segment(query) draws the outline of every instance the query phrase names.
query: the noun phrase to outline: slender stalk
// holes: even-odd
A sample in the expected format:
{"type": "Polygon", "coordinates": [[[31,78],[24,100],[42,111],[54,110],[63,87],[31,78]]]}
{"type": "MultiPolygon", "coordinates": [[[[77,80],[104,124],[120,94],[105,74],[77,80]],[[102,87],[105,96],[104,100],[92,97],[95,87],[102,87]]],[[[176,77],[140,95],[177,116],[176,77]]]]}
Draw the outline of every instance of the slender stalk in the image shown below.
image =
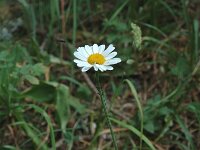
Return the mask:
{"type": "Polygon", "coordinates": [[[109,113],[107,109],[106,100],[106,98],[103,91],[101,86],[99,77],[99,73],[97,71],[96,75],[96,79],[98,84],[98,87],[97,87],[100,97],[102,105],[103,110],[106,118],[107,123],[109,127],[112,138],[112,139],[114,146],[115,150],[118,150],[118,146],[117,145],[115,136],[113,131],[111,122],[109,117],[109,113]]]}
{"type": "Polygon", "coordinates": [[[72,41],[74,47],[75,45],[76,37],[77,23],[77,0],[73,0],[73,28],[72,41]]]}

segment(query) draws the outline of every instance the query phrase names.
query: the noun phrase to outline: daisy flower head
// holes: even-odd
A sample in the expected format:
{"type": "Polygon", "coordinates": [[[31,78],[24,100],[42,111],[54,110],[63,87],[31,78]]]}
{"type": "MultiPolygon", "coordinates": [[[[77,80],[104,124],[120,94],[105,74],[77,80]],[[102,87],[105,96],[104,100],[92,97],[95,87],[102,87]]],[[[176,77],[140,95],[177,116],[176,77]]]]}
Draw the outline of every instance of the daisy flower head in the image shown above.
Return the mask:
{"type": "Polygon", "coordinates": [[[74,56],[77,58],[73,60],[77,65],[77,66],[82,68],[81,71],[84,72],[88,71],[90,68],[94,68],[95,71],[101,70],[99,71],[113,70],[113,68],[114,67],[110,66],[118,63],[122,61],[121,60],[120,58],[114,58],[117,54],[118,53],[114,51],[115,47],[111,44],[105,49],[105,45],[101,45],[99,46],[96,44],[92,45],[94,46],[85,45],[84,47],[80,47],[74,52],[74,56]]]}

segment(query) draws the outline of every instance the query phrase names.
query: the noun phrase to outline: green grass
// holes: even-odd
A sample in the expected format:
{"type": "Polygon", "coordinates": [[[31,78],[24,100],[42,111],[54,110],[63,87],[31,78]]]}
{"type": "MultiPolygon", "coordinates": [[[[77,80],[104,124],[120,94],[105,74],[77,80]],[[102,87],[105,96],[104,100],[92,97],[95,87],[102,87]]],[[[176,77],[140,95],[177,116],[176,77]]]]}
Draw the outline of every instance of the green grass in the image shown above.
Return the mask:
{"type": "Polygon", "coordinates": [[[109,150],[114,149],[110,132],[105,119],[102,115],[101,102],[97,94],[94,71],[90,70],[86,73],[81,73],[80,69],[75,66],[73,52],[80,46],[96,44],[114,45],[122,62],[114,66],[114,70],[101,73],[101,86],[107,100],[107,106],[112,124],[112,128],[116,138],[115,140],[120,150],[143,149],[175,149],[195,150],[200,147],[199,138],[200,121],[199,112],[200,50],[199,15],[198,11],[200,3],[196,1],[148,0],[144,1],[118,0],[103,1],[79,0],[60,1],[54,0],[20,0],[16,1],[2,0],[0,4],[0,133],[0,149],[12,150],[17,149],[66,149],[73,150],[102,149],[109,150]],[[142,44],[136,47],[135,43],[139,32],[133,24],[138,25],[142,32],[142,44]]]}

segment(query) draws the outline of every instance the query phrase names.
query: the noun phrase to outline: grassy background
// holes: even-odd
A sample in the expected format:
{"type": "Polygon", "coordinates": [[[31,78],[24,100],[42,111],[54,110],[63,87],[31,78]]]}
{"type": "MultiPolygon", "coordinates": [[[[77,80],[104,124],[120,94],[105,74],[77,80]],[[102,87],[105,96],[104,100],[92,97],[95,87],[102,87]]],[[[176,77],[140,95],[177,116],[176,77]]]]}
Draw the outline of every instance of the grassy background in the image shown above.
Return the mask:
{"type": "Polygon", "coordinates": [[[101,73],[101,83],[108,99],[108,104],[117,141],[120,150],[141,149],[176,150],[195,150],[200,148],[200,72],[199,68],[200,64],[199,34],[200,4],[199,0],[121,0],[39,0],[0,0],[0,149],[46,150],[51,149],[85,150],[100,149],[109,150],[113,149],[111,137],[101,110],[101,104],[96,92],[94,72],[81,73],[73,62],[73,53],[77,47],[94,43],[107,45],[113,43],[123,63],[115,66],[113,71],[101,73]],[[142,44],[138,50],[134,45],[134,32],[130,23],[136,23],[142,30],[142,44]],[[141,138],[141,124],[143,128],[143,134],[141,138]],[[142,139],[142,148],[138,147],[142,139]]]}

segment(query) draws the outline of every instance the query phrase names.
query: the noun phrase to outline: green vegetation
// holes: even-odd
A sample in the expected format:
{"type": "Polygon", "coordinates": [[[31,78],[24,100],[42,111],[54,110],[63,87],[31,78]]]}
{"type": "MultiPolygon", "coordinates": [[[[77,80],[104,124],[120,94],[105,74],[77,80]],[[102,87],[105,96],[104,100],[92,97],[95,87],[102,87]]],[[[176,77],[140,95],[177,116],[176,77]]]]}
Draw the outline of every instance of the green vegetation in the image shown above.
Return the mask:
{"type": "Polygon", "coordinates": [[[200,48],[200,4],[199,0],[111,0],[107,1],[95,0],[1,0],[0,5],[0,149],[5,150],[85,150],[114,150],[111,134],[102,110],[101,101],[96,88],[98,83],[95,79],[95,72],[91,69],[83,74],[73,61],[74,57],[73,52],[80,46],[97,44],[114,45],[122,62],[114,66],[114,70],[101,73],[101,84],[104,96],[107,101],[107,107],[119,150],[195,150],[200,149],[200,48]]]}

